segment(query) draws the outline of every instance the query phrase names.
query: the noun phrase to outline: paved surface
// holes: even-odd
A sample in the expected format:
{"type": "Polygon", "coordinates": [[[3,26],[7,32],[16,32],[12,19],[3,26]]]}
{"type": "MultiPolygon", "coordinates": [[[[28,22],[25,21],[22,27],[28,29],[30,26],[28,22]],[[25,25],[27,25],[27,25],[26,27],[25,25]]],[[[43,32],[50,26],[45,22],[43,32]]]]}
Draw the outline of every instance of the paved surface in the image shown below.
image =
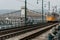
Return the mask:
{"type": "MultiPolygon", "coordinates": [[[[30,32],[25,33],[18,36],[16,36],[5,40],[18,40],[27,36],[37,32],[44,29],[49,27],[53,25],[51,25],[43,28],[42,28],[34,30],[30,32]]],[[[50,30],[45,33],[39,36],[34,39],[31,40],[45,40],[46,39],[48,34],[50,31],[50,30]]]]}

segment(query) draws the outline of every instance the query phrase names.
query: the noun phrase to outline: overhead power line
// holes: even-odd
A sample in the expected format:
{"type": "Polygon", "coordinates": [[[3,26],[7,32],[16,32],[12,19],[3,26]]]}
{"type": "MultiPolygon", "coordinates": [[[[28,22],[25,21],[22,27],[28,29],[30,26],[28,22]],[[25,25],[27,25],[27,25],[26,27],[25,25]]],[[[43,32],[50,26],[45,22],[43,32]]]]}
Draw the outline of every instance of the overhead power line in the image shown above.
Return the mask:
{"type": "MultiPolygon", "coordinates": [[[[37,8],[36,5],[32,5],[32,4],[27,2],[27,5],[34,8],[37,8]]],[[[25,2],[26,1],[18,0],[21,2],[25,2]]]]}

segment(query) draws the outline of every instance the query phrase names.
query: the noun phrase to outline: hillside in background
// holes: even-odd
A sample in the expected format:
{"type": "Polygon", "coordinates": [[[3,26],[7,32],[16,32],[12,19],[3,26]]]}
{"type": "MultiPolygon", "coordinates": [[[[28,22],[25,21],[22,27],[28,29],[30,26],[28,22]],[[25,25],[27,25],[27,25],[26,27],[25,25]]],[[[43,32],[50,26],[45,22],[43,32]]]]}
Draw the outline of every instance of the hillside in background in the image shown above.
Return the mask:
{"type": "Polygon", "coordinates": [[[13,10],[4,9],[0,10],[0,14],[10,13],[11,12],[15,11],[17,10],[13,10]]]}

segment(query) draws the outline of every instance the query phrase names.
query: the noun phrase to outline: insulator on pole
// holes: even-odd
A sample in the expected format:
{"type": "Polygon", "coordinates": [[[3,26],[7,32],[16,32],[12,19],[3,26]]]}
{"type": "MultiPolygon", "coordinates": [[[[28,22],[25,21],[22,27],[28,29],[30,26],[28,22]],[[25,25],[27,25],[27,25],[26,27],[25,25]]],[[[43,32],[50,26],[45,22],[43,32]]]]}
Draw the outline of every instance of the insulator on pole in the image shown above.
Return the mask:
{"type": "Polygon", "coordinates": [[[37,0],[37,4],[38,4],[38,0],[37,0]]]}

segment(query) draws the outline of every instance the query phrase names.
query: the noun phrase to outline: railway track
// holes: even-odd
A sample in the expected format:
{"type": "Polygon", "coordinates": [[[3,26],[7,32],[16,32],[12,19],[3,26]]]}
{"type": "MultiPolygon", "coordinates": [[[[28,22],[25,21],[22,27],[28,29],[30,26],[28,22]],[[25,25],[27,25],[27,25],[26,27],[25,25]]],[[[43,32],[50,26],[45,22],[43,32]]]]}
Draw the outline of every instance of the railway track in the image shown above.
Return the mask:
{"type": "Polygon", "coordinates": [[[31,34],[22,38],[19,39],[21,40],[31,40],[36,37],[46,32],[52,28],[53,27],[59,24],[54,24],[52,25],[51,25],[41,29],[41,30],[31,34]]]}
{"type": "Polygon", "coordinates": [[[39,25],[36,27],[36,25],[34,26],[28,26],[30,27],[26,26],[28,27],[23,27],[14,29],[2,31],[0,31],[0,40],[3,40],[16,36],[27,32],[30,31],[40,28],[42,28],[46,26],[53,24],[51,23],[47,24],[46,22],[45,24],[39,25]]]}

